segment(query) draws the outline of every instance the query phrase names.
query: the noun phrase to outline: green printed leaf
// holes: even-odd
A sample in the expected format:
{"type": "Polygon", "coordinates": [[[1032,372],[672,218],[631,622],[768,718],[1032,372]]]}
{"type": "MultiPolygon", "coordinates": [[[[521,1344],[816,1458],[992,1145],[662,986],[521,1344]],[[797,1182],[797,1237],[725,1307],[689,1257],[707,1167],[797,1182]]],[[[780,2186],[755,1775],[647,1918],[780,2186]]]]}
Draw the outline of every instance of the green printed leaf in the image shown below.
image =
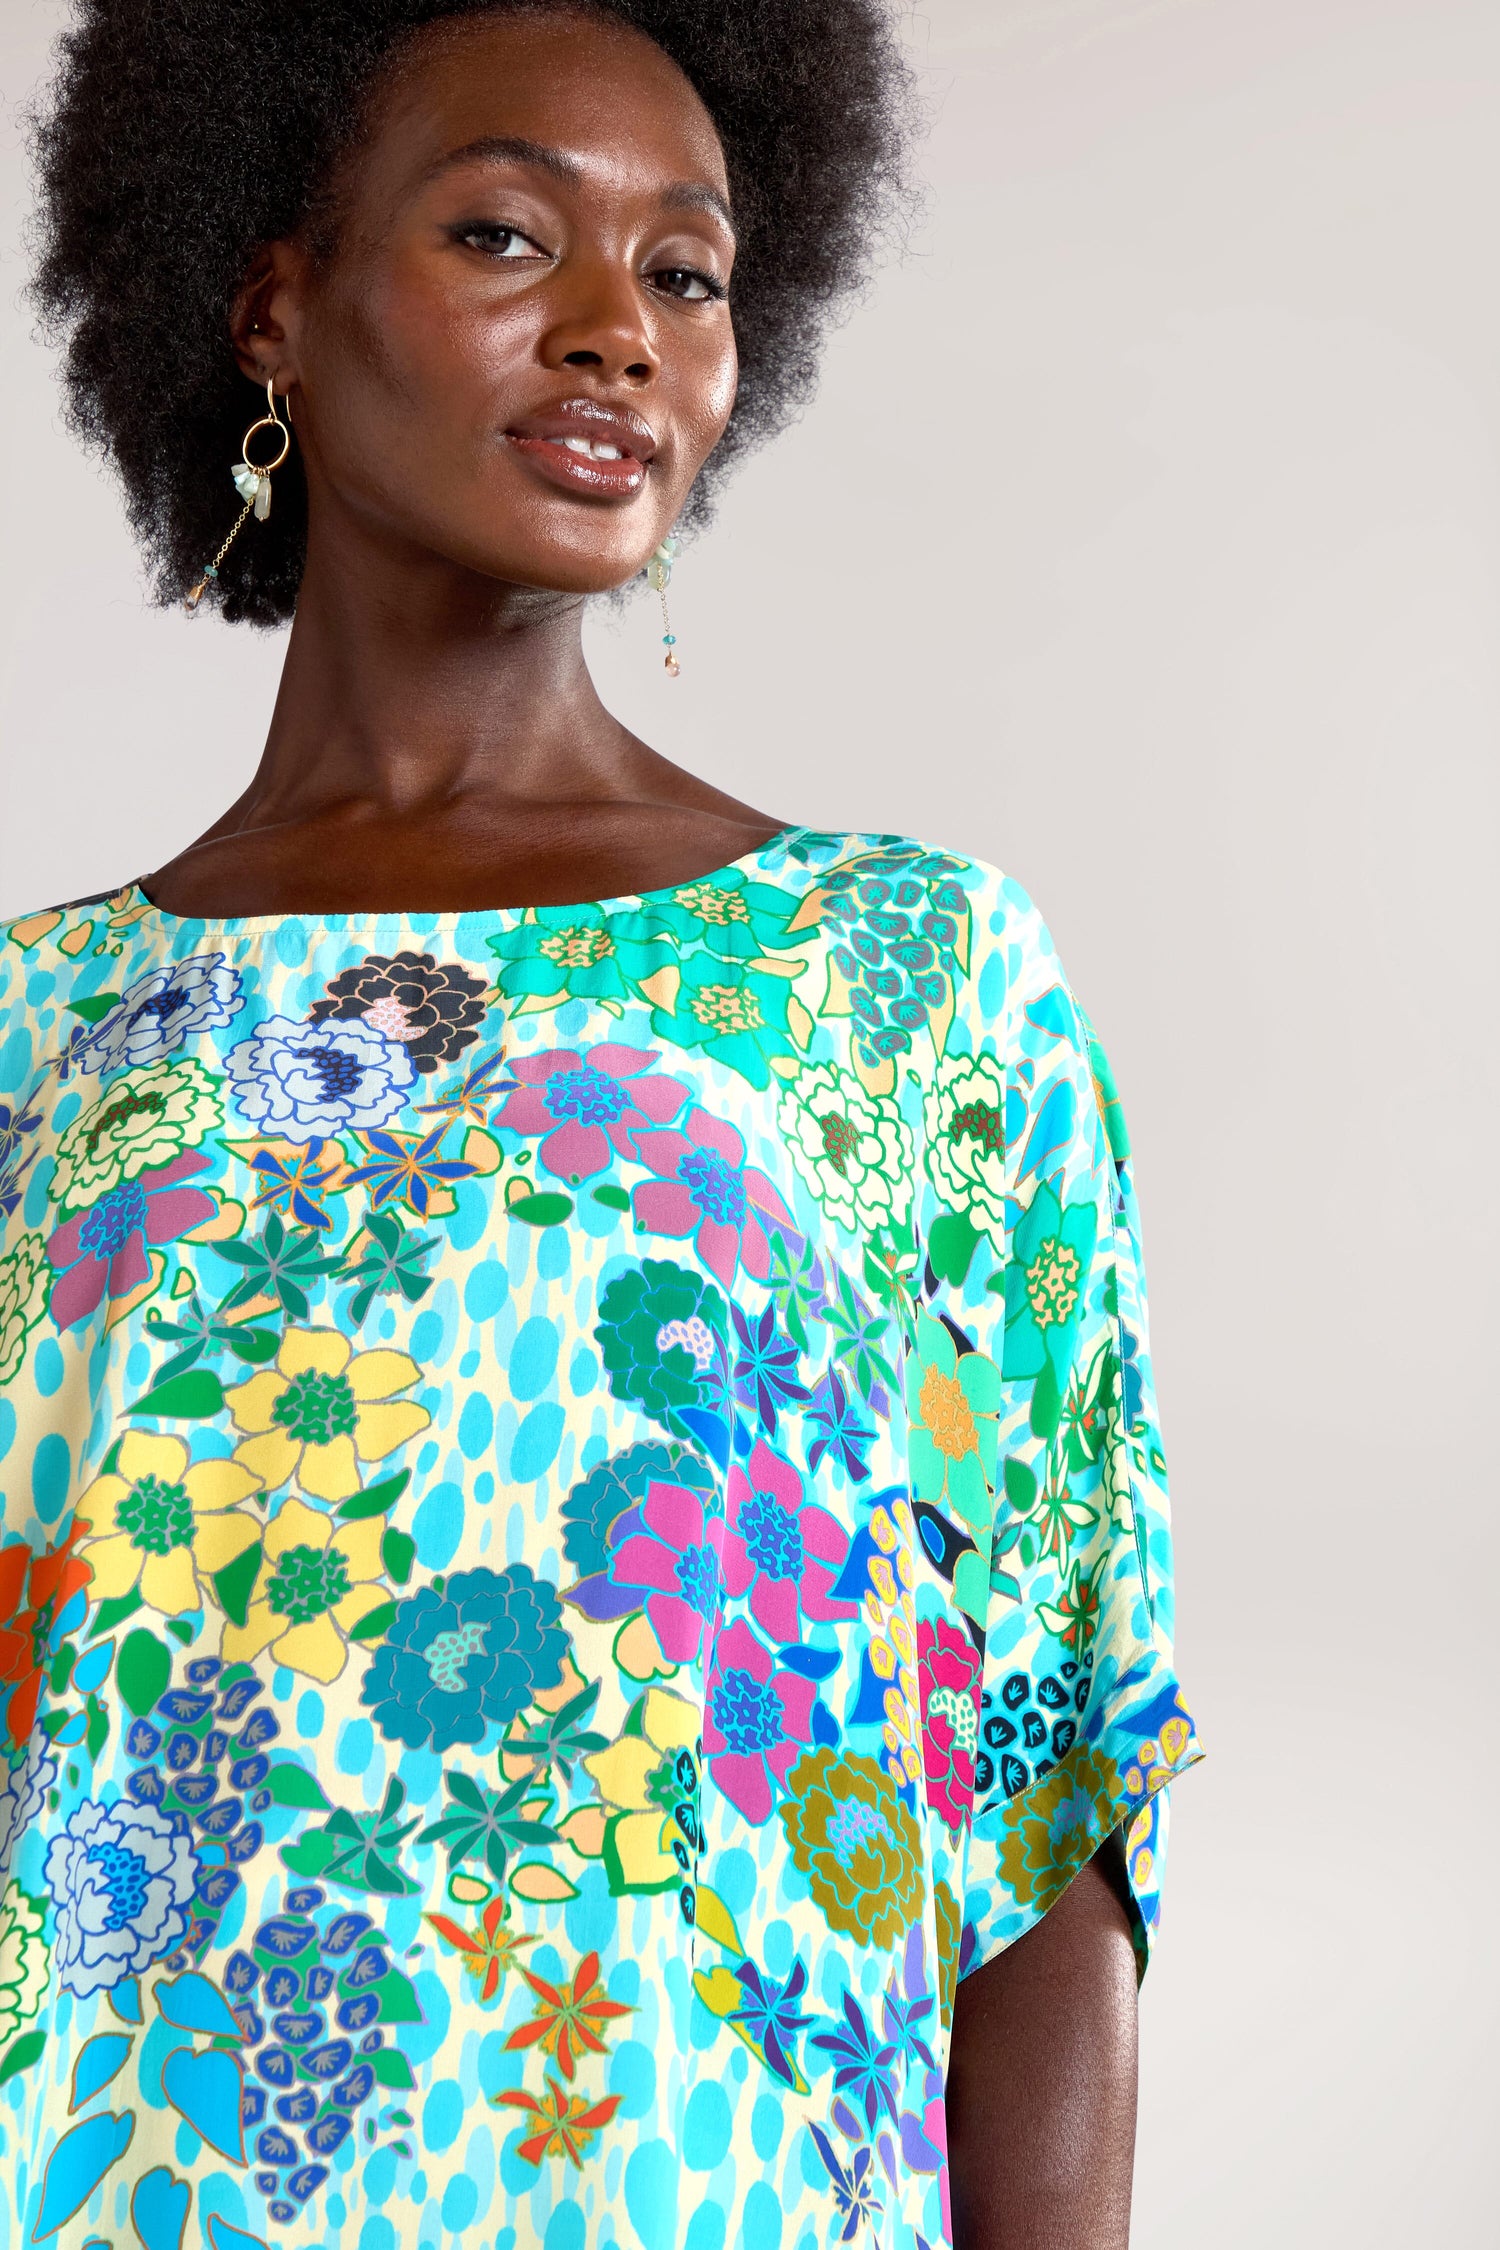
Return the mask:
{"type": "Polygon", "coordinates": [[[377,2082],[391,2091],[409,2091],[416,2085],[410,2064],[398,2048],[384,2047],[368,2059],[377,2082]]]}
{"type": "Polygon", "coordinates": [[[612,1184],[603,1184],[593,1189],[593,1199],[606,1207],[623,1211],[630,1208],[630,1197],[626,1190],[612,1184]]]}
{"type": "Polygon", "coordinates": [[[283,1761],[272,1765],[266,1784],[275,1803],[287,1807],[328,1811],[331,1803],[314,1775],[297,1762],[283,1761]]]}
{"type": "Polygon", "coordinates": [[[170,1682],[172,1660],[169,1652],[153,1633],[145,1629],[136,1629],[125,1638],[117,1660],[116,1675],[120,1692],[127,1706],[135,1716],[144,1718],[150,1713],[170,1682]]]}
{"type": "Polygon", "coordinates": [[[551,1191],[541,1191],[522,1195],[507,1205],[507,1214],[537,1228],[563,1223],[571,1214],[574,1207],[572,1199],[564,1194],[551,1191]]]}
{"type": "Polygon", "coordinates": [[[317,1832],[281,1847],[281,1859],[290,1872],[309,1880],[319,1879],[339,1855],[338,1843],[324,1832],[317,1832]]]}
{"type": "Polygon", "coordinates": [[[356,1641],[364,1642],[380,1638],[388,1631],[396,1616],[396,1604],[388,1601],[369,1613],[352,1628],[350,1638],[356,1641]]]}
{"type": "Polygon", "coordinates": [[[19,2036],[0,2056],[0,2085],[41,2059],[46,2041],[46,2033],[39,2028],[19,2036]]]}
{"type": "Polygon", "coordinates": [[[263,1561],[263,1550],[257,1542],[214,1576],[213,1583],[216,1597],[227,1618],[236,1626],[242,1627],[246,1624],[249,1602],[263,1561]]]}
{"type": "Polygon", "coordinates": [[[927,1255],[934,1274],[951,1286],[959,1287],[965,1279],[980,1236],[965,1213],[946,1212],[934,1222],[928,1238],[927,1255]]]}
{"type": "Polygon", "coordinates": [[[374,1993],[380,1999],[379,2020],[382,2026],[423,2021],[423,2013],[413,1984],[400,1970],[392,1969],[374,1983],[361,1988],[362,1992],[374,1993]]]}
{"type": "Polygon", "coordinates": [[[228,1340],[231,1348],[240,1358],[254,1364],[264,1364],[274,1358],[281,1341],[278,1332],[254,1327],[231,1329],[228,1340]]]}
{"type": "Polygon", "coordinates": [[[74,1013],[90,1025],[97,1024],[113,1009],[119,1004],[122,995],[114,992],[102,992],[68,1003],[68,1012],[74,1013]]]}
{"type": "Polygon", "coordinates": [[[166,1380],[144,1394],[129,1410],[132,1414],[157,1416],[163,1418],[205,1418],[218,1414],[224,1407],[224,1392],[219,1378],[207,1369],[195,1368],[166,1380]]]}
{"type": "Polygon", "coordinates": [[[341,1520],[359,1520],[388,1510],[404,1492],[410,1480],[410,1471],[403,1471],[366,1488],[341,1504],[336,1512],[341,1520]]]}
{"type": "Polygon", "coordinates": [[[1027,1514],[1035,1504],[1037,1488],[1035,1474],[1025,1463],[1014,1457],[1009,1457],[1004,1461],[1003,1476],[1005,1495],[1011,1506],[1020,1514],[1027,1514]]]}
{"type": "Polygon", "coordinates": [[[86,1703],[88,1718],[85,1745],[90,1760],[96,1762],[108,1739],[110,1728],[109,1710],[95,1694],[90,1694],[86,1703]]]}
{"type": "Polygon", "coordinates": [[[138,1587],[123,1596],[101,1602],[95,1614],[89,1635],[91,1640],[109,1632],[136,1612],[142,1605],[142,1597],[138,1587]]]}
{"type": "Polygon", "coordinates": [[[384,1533],[381,1543],[381,1555],[383,1566],[393,1582],[398,1585],[405,1585],[409,1579],[415,1558],[415,1541],[405,1532],[389,1529],[384,1533]]]}

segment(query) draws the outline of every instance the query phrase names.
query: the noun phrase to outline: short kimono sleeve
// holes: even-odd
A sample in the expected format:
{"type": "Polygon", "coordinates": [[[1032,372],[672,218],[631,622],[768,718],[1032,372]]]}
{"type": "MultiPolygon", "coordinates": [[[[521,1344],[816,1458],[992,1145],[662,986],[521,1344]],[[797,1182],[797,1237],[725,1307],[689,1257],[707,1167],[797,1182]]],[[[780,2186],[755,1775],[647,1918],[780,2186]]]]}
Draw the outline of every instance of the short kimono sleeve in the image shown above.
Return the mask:
{"type": "Polygon", "coordinates": [[[1203,1755],[1174,1674],[1171,1543],[1167,1488],[1151,1371],[1139,1227],[1125,1125],[1103,1050],[1063,976],[1046,929],[1028,906],[1008,947],[1005,1005],[975,1043],[1000,1047],[1005,1086],[1003,1261],[985,1285],[1004,1305],[978,1341],[999,1367],[994,1523],[985,1609],[973,1823],[967,1855],[958,1975],[982,1965],[1036,1923],[1110,1834],[1123,1829],[1139,1973],[1143,1975],[1159,1918],[1168,1780],[1203,1755]]]}

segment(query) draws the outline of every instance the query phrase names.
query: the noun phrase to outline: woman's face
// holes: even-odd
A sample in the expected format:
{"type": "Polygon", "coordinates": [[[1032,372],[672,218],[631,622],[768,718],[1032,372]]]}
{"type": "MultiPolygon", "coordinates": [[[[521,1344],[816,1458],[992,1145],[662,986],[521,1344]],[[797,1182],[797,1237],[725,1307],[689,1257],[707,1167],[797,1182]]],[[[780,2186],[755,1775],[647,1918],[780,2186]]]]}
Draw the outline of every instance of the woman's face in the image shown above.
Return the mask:
{"type": "Polygon", "coordinates": [[[337,179],[337,253],[321,266],[294,246],[277,247],[274,284],[249,299],[276,354],[309,482],[311,552],[340,512],[374,536],[508,582],[585,593],[630,579],[670,528],[733,406],[738,366],[726,291],[734,250],[724,159],[712,121],[685,77],[652,42],[625,26],[584,14],[498,15],[442,26],[376,102],[369,131],[337,179]]]}

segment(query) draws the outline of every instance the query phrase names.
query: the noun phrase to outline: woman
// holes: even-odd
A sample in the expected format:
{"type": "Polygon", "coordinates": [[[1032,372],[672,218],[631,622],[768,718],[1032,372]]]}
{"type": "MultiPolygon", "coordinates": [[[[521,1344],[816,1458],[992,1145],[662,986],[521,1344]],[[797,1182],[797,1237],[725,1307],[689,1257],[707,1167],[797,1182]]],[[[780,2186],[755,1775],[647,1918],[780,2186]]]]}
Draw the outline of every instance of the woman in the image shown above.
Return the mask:
{"type": "Polygon", "coordinates": [[[0,2057],[19,2243],[135,2228],[147,2250],[482,2240],[570,2245],[1125,2244],[1133,2129],[1135,1985],[1157,1914],[1166,1779],[1198,1754],[1171,1669],[1168,1536],[1125,1143],[1106,1065],[1029,901],[995,871],[913,841],[788,827],[667,764],[602,710],[579,648],[585,598],[670,570],[671,542],[724,462],[786,418],[899,180],[906,82],[871,0],[564,8],[321,0],[295,11],[88,0],[43,124],[44,304],[68,332],[73,409],[118,466],[162,595],[293,628],[265,758],[241,802],[142,884],[17,923],[0,949],[5,1794],[0,1795],[0,2057]]]}

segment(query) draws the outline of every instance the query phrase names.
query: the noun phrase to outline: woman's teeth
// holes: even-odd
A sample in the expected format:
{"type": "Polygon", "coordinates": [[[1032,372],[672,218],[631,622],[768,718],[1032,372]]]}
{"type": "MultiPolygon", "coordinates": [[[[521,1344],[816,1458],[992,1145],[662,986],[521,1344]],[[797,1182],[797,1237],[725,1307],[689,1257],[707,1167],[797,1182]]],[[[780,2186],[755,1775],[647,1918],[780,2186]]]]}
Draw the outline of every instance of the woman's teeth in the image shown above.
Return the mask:
{"type": "Polygon", "coordinates": [[[569,436],[559,440],[566,448],[584,457],[599,460],[618,460],[626,458],[622,449],[606,441],[579,436],[569,436]]]}

